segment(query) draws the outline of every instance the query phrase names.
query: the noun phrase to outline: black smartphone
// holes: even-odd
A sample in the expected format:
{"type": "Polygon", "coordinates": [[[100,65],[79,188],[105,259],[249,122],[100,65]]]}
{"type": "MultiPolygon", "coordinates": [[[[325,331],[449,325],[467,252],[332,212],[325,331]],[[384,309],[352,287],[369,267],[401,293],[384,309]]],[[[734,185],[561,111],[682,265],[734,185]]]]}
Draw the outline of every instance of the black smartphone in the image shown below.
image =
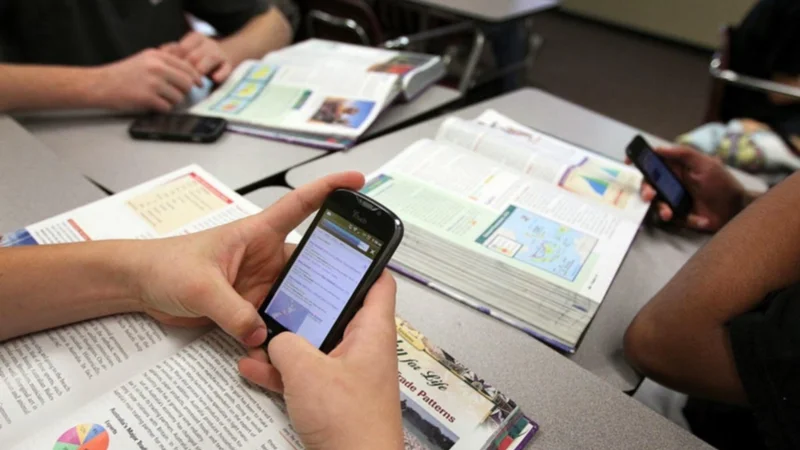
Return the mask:
{"type": "Polygon", "coordinates": [[[328,197],[261,306],[259,313],[267,326],[268,334],[265,346],[275,336],[286,331],[298,334],[325,353],[330,352],[341,340],[346,327],[362,305],[366,294],[385,268],[403,237],[403,225],[399,218],[389,210],[361,193],[339,188],[328,197]]]}
{"type": "Polygon", "coordinates": [[[626,149],[626,154],[631,161],[643,174],[647,182],[655,189],[658,194],[670,207],[676,217],[686,217],[692,208],[692,199],[688,191],[662,158],[654,151],[642,136],[637,135],[626,149]]]}
{"type": "Polygon", "coordinates": [[[215,141],[226,131],[227,123],[226,119],[195,116],[188,114],[153,114],[136,119],[129,128],[129,135],[135,139],[209,143],[215,141]]]}

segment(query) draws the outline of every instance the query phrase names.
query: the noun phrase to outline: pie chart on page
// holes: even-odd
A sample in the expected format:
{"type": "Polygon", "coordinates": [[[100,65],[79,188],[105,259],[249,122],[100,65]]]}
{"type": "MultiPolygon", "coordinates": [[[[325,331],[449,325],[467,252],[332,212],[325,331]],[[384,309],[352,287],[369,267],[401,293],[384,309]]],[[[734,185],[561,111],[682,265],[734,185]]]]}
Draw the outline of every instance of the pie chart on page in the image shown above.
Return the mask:
{"type": "Polygon", "coordinates": [[[59,437],[52,450],[107,450],[109,445],[109,434],[105,428],[96,424],[81,424],[67,430],[59,437]]]}

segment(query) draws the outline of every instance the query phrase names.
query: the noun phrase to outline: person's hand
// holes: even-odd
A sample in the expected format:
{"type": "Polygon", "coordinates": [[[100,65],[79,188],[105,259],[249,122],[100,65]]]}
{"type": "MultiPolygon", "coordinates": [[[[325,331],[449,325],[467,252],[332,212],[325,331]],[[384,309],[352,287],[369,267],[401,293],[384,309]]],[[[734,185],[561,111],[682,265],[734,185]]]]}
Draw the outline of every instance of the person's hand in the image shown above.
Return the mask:
{"type": "Polygon", "coordinates": [[[118,110],[155,110],[166,113],[182,101],[194,85],[202,86],[202,78],[199,72],[187,62],[171,54],[160,50],[148,49],[120,61],[99,67],[93,70],[96,79],[93,84],[94,88],[92,93],[98,106],[118,110]]]}
{"type": "Polygon", "coordinates": [[[251,350],[239,363],[239,371],[249,381],[284,395],[290,419],[307,449],[403,449],[402,423],[397,375],[395,308],[396,285],[390,274],[385,271],[371,289],[362,308],[347,327],[342,341],[329,355],[325,355],[300,336],[287,332],[281,333],[270,342],[267,353],[261,348],[251,350]]]}
{"type": "MultiPolygon", "coordinates": [[[[682,225],[702,231],[717,231],[742,210],[747,193],[745,189],[726,168],[719,159],[711,157],[688,147],[676,147],[674,148],[659,148],[655,150],[669,166],[689,192],[693,200],[693,207],[687,217],[681,220],[682,225]]],[[[660,219],[666,222],[673,220],[674,214],[670,207],[662,201],[657,201],[656,208],[660,219]]],[[[657,195],[655,188],[644,182],[640,193],[644,201],[653,201],[657,195]]]]}
{"type": "Polygon", "coordinates": [[[166,324],[181,326],[200,326],[212,321],[248,347],[260,345],[266,340],[266,325],[257,313],[257,309],[288,260],[293,248],[284,244],[287,235],[307,217],[321,207],[327,196],[337,188],[360,189],[364,183],[364,176],[356,171],[331,175],[292,191],[272,206],[259,214],[210,230],[174,238],[138,241],[133,259],[136,270],[132,270],[134,295],[141,303],[138,309],[166,324]]]}
{"type": "Polygon", "coordinates": [[[161,49],[183,59],[189,63],[200,73],[208,76],[216,83],[221,83],[225,81],[233,70],[233,65],[230,59],[217,41],[196,31],[193,31],[186,34],[179,42],[164,44],[161,49]]]}

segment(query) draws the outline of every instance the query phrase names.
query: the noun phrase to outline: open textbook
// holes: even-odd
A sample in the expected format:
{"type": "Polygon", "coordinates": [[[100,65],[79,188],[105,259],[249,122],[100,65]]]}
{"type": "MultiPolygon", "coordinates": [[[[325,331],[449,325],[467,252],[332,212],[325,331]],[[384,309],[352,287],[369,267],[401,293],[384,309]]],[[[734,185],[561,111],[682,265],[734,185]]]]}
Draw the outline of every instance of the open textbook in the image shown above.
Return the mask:
{"type": "Polygon", "coordinates": [[[193,114],[225,118],[229,121],[231,130],[325,148],[338,149],[350,147],[369,127],[383,110],[399,96],[409,100],[437,81],[445,74],[445,67],[441,57],[393,51],[312,39],[269,54],[261,61],[250,60],[239,65],[227,81],[208,98],[190,109],[193,114]]]}
{"type": "MultiPolygon", "coordinates": [[[[75,324],[0,343],[0,439],[5,448],[24,449],[84,450],[265,449],[297,450],[303,448],[287,417],[282,399],[250,384],[239,377],[235,366],[245,349],[219,329],[184,329],[167,327],[141,314],[124,314],[75,324]]],[[[427,340],[402,320],[397,318],[398,377],[407,449],[521,449],[539,428],[525,417],[514,403],[427,340]]],[[[195,232],[254,214],[260,209],[232,191],[197,166],[190,166],[118,194],[3,236],[1,246],[38,245],[118,238],[155,238],[195,232]]],[[[299,241],[300,236],[293,233],[289,240],[299,241]]]]}
{"type": "Polygon", "coordinates": [[[487,111],[473,122],[450,117],[441,126],[435,139],[420,139],[372,175],[363,191],[397,213],[406,226],[406,235],[392,262],[395,268],[456,299],[515,326],[564,351],[573,352],[604,297],[631,244],[649,206],[637,196],[643,178],[637,170],[520,125],[493,111],[487,111]]]}

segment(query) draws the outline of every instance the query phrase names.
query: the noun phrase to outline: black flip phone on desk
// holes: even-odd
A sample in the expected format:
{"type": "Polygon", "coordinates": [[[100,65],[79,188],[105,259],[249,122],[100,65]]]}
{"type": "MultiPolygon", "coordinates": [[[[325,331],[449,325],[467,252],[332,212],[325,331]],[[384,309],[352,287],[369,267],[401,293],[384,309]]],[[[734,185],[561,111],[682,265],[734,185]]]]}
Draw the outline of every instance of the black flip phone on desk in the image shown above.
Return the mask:
{"type": "Polygon", "coordinates": [[[691,210],[693,202],[688,190],[683,186],[678,177],[658,154],[653,150],[642,136],[636,136],[626,149],[626,154],[631,161],[642,173],[647,181],[656,191],[661,199],[669,205],[676,217],[685,217],[691,210]]]}
{"type": "Polygon", "coordinates": [[[305,338],[323,352],[328,353],[341,341],[345,328],[361,307],[368,291],[387,265],[403,237],[403,224],[396,215],[375,201],[357,192],[339,189],[328,197],[260,308],[259,313],[267,325],[268,335],[265,345],[276,335],[286,331],[293,332],[305,338]]]}

